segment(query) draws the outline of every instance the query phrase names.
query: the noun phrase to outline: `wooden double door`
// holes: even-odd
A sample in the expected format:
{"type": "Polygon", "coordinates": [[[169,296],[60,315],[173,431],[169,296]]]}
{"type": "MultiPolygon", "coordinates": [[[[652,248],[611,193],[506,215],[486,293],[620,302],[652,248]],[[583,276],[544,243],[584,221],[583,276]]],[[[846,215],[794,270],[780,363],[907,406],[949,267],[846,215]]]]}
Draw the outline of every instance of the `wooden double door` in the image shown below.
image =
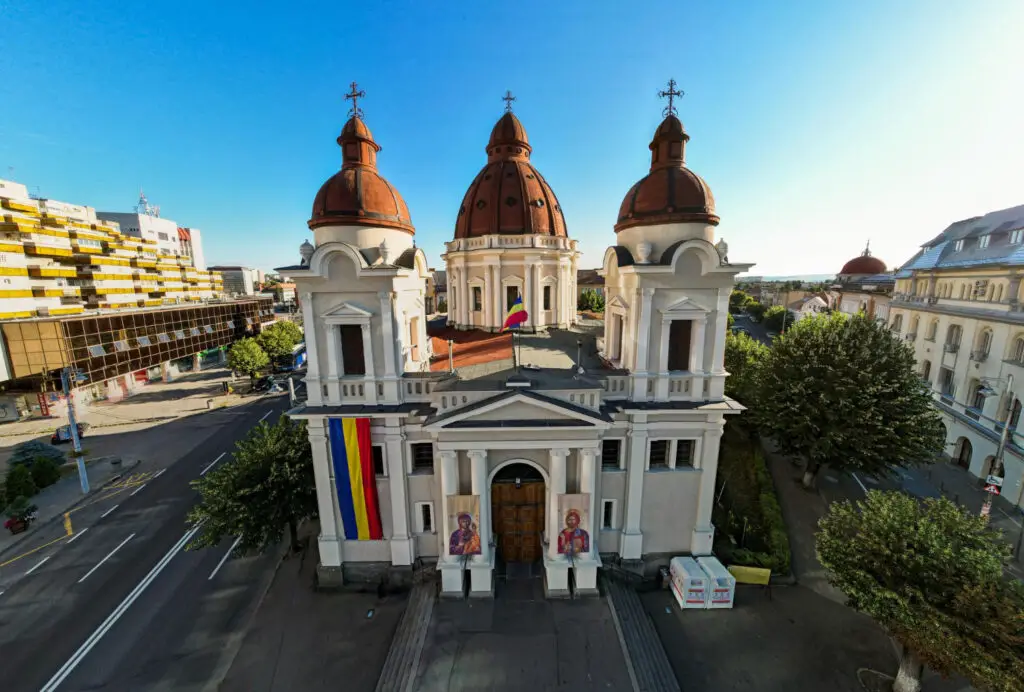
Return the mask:
{"type": "Polygon", "coordinates": [[[545,518],[545,485],[543,481],[527,481],[522,483],[508,482],[493,482],[491,489],[491,506],[493,530],[497,537],[497,557],[507,563],[525,562],[532,563],[541,559],[543,551],[541,539],[545,518]]]}

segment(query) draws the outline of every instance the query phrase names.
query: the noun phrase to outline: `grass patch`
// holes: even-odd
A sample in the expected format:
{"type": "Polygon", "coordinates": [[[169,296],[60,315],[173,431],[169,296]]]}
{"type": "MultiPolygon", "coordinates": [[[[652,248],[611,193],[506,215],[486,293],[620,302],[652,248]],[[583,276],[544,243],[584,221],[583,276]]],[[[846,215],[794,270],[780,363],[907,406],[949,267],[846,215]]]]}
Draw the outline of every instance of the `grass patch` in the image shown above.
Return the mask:
{"type": "Polygon", "coordinates": [[[713,511],[713,521],[716,527],[714,550],[723,563],[768,568],[775,574],[788,574],[790,570],[790,549],[788,537],[773,483],[757,438],[739,423],[730,421],[726,426],[722,441],[716,485],[716,501],[713,511]]]}

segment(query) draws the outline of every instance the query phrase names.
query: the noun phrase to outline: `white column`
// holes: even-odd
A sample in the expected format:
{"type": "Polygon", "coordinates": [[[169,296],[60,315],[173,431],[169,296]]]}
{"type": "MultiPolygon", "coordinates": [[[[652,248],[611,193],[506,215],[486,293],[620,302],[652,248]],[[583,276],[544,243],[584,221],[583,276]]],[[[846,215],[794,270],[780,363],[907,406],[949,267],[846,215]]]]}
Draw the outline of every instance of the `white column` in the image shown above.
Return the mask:
{"type": "Polygon", "coordinates": [[[655,399],[662,401],[667,400],[669,392],[669,374],[668,367],[669,345],[669,340],[671,325],[671,320],[667,318],[663,317],[661,324],[661,332],[659,341],[658,362],[658,379],[656,383],[655,399]]]}
{"type": "Polygon", "coordinates": [[[462,267],[459,271],[460,306],[461,324],[467,326],[471,324],[471,301],[469,293],[469,287],[467,282],[468,274],[466,268],[462,267]]]}
{"type": "Polygon", "coordinates": [[[566,492],[566,459],[569,453],[569,449],[551,449],[550,454],[550,465],[549,474],[551,486],[549,490],[548,517],[548,524],[549,558],[554,559],[559,557],[557,539],[562,523],[562,519],[559,515],[558,498],[566,492]]]}
{"type": "Polygon", "coordinates": [[[631,430],[627,434],[628,439],[627,474],[627,487],[622,536],[620,547],[620,557],[627,559],[639,559],[642,555],[642,544],[641,521],[644,477],[645,473],[648,435],[646,421],[633,423],[631,430]]]}
{"type": "Polygon", "coordinates": [[[486,329],[492,326],[493,322],[492,314],[493,310],[493,301],[491,297],[491,293],[493,281],[493,274],[489,266],[485,264],[484,269],[482,295],[483,321],[482,328],[486,329]]]}
{"type": "Polygon", "coordinates": [[[579,450],[580,456],[580,491],[590,495],[589,508],[589,515],[590,549],[585,558],[591,558],[598,553],[598,533],[601,519],[596,516],[597,498],[597,486],[596,482],[597,476],[597,459],[596,448],[583,448],[579,450]]]}
{"type": "Polygon", "coordinates": [[[448,550],[449,548],[448,541],[452,531],[448,515],[448,496],[458,494],[458,472],[457,453],[453,451],[441,451],[437,453],[440,458],[441,494],[440,507],[437,508],[442,518],[443,529],[441,539],[441,560],[449,560],[448,550]]]}
{"type": "Polygon", "coordinates": [[[471,471],[472,493],[479,497],[479,523],[478,530],[481,541],[481,554],[476,558],[477,562],[489,562],[490,550],[490,543],[492,535],[490,513],[490,495],[487,485],[487,450],[471,450],[467,453],[471,463],[471,471]]]}
{"type": "Polygon", "coordinates": [[[327,400],[332,403],[340,402],[340,385],[338,381],[341,368],[342,355],[340,343],[340,330],[338,325],[324,324],[324,332],[326,340],[327,374],[326,384],[328,393],[327,400]]]}
{"type": "Polygon", "coordinates": [[[724,373],[724,357],[726,334],[728,327],[728,304],[731,288],[725,288],[720,291],[715,320],[714,341],[712,355],[712,361],[708,370],[714,374],[724,373]]]}
{"type": "Polygon", "coordinates": [[[536,327],[547,323],[542,317],[543,301],[543,288],[541,284],[541,280],[542,268],[540,262],[537,260],[533,266],[533,278],[535,294],[534,297],[534,323],[536,327]]]}
{"type": "Polygon", "coordinates": [[[414,543],[411,537],[407,490],[407,477],[405,460],[403,454],[405,436],[401,433],[397,419],[391,418],[386,420],[388,427],[385,437],[385,449],[392,516],[391,556],[393,565],[411,565],[415,558],[414,543]]]}
{"type": "Polygon", "coordinates": [[[533,310],[533,305],[531,301],[534,292],[531,285],[532,283],[533,270],[531,262],[531,258],[526,257],[523,262],[523,293],[521,297],[524,309],[527,311],[528,315],[527,319],[523,326],[526,327],[532,327],[536,325],[536,316],[533,310]]]}
{"type": "Polygon", "coordinates": [[[640,302],[638,308],[635,344],[636,353],[633,371],[633,399],[642,401],[647,399],[648,364],[650,345],[651,304],[654,293],[654,288],[642,288],[639,293],[640,302]]]}
{"type": "Polygon", "coordinates": [[[502,265],[500,255],[494,268],[496,278],[495,291],[496,317],[496,327],[500,330],[504,322],[507,309],[505,305],[504,288],[502,281],[502,265]]]}
{"type": "Polygon", "coordinates": [[[307,367],[307,372],[304,380],[307,386],[307,405],[312,406],[322,406],[322,391],[319,376],[319,366],[316,342],[318,327],[314,315],[312,294],[307,292],[302,295],[303,324],[306,333],[307,367]]]}
{"type": "Polygon", "coordinates": [[[320,525],[321,531],[318,539],[321,564],[328,567],[339,567],[342,562],[342,547],[343,535],[340,524],[339,513],[335,499],[336,491],[333,481],[332,463],[328,439],[325,429],[326,419],[310,419],[308,426],[308,432],[311,446],[320,525]]]}
{"type": "Polygon", "coordinates": [[[369,321],[361,325],[361,329],[364,357],[364,365],[365,371],[364,378],[364,395],[368,403],[377,403],[377,396],[375,366],[373,355],[373,345],[369,321]]]}
{"type": "Polygon", "coordinates": [[[691,344],[689,370],[693,373],[704,373],[704,357],[705,335],[706,319],[693,320],[693,332],[691,344]]]}
{"type": "Polygon", "coordinates": [[[716,430],[708,430],[704,432],[700,445],[699,459],[701,476],[696,519],[691,542],[691,552],[695,555],[711,555],[714,533],[714,527],[711,522],[711,518],[715,495],[715,486],[721,437],[723,432],[720,428],[716,430]]]}

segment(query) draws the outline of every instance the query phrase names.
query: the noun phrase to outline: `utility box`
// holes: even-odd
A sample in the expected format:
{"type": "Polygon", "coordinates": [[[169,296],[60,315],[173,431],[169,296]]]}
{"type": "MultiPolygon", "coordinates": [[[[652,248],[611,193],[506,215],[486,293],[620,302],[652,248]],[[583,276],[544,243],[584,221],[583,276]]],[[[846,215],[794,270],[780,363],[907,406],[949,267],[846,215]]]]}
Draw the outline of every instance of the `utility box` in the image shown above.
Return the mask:
{"type": "Polygon", "coordinates": [[[695,560],[706,575],[709,583],[708,589],[709,595],[706,607],[710,609],[732,608],[734,603],[736,579],[714,556],[702,556],[695,560]]]}
{"type": "Polygon", "coordinates": [[[675,557],[670,562],[670,588],[678,604],[681,609],[707,609],[709,580],[706,574],[692,557],[675,557]]]}

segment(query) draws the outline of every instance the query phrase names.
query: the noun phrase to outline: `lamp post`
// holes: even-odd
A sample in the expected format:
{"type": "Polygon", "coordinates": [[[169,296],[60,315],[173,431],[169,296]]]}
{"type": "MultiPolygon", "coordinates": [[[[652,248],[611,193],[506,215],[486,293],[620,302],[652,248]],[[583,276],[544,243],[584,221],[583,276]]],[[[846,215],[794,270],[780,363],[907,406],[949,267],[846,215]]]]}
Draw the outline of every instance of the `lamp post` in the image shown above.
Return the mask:
{"type": "MultiPolygon", "coordinates": [[[[1011,422],[1013,394],[1013,374],[1008,374],[1005,380],[1000,378],[984,381],[984,387],[978,392],[987,397],[996,393],[991,387],[989,382],[994,382],[1005,385],[1005,391],[1008,406],[1006,419],[1003,424],[995,457],[989,475],[999,479],[999,485],[989,484],[998,488],[1001,484],[1004,472],[1003,458],[1008,439],[1011,422]]],[[[983,516],[989,516],[995,492],[989,491],[981,510],[983,516]]]]}
{"type": "Polygon", "coordinates": [[[83,381],[87,378],[72,367],[67,367],[61,370],[61,382],[67,405],[69,424],[69,431],[72,439],[81,488],[83,494],[88,494],[90,489],[86,468],[82,454],[82,449],[71,388],[71,379],[78,381],[83,381]]]}

